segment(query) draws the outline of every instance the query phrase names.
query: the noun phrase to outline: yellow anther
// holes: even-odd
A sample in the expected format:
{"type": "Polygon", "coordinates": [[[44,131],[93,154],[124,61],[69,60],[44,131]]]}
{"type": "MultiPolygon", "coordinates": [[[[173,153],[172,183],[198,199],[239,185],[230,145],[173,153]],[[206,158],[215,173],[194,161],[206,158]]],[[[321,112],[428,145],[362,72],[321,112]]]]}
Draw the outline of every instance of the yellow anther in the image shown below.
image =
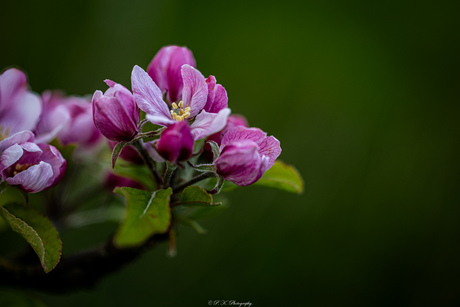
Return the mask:
{"type": "Polygon", "coordinates": [[[184,109],[184,103],[185,102],[181,101],[177,104],[172,102],[172,106],[173,110],[170,110],[171,114],[173,119],[178,121],[182,121],[186,118],[187,118],[191,115],[190,110],[191,112],[191,107],[185,107],[184,109]]]}

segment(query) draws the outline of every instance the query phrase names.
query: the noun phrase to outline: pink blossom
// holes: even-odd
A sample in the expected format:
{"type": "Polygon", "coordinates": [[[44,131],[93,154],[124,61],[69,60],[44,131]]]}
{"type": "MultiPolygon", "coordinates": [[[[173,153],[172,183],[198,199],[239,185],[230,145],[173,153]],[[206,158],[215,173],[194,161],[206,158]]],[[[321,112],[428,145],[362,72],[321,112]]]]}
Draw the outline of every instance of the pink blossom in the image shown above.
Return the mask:
{"type": "Polygon", "coordinates": [[[160,156],[166,160],[170,162],[182,161],[188,159],[192,156],[194,143],[190,128],[186,122],[180,121],[168,127],[163,131],[159,140],[157,144],[157,149],[160,156]]]}
{"type": "Polygon", "coordinates": [[[92,101],[93,107],[93,113],[94,123],[97,128],[104,136],[110,140],[119,142],[122,141],[131,141],[138,132],[139,110],[130,91],[123,86],[107,79],[106,82],[109,86],[109,88],[104,94],[98,90],[94,93],[92,101]]]}
{"type": "Polygon", "coordinates": [[[97,144],[101,138],[101,134],[93,123],[92,104],[88,99],[77,97],[68,97],[64,103],[64,105],[70,115],[70,119],[58,134],[57,138],[63,145],[74,144],[78,144],[80,148],[90,148],[97,144]]]}
{"type": "Polygon", "coordinates": [[[208,112],[204,109],[208,100],[208,84],[202,74],[190,65],[184,64],[181,68],[181,73],[183,81],[182,100],[177,103],[172,103],[171,108],[163,101],[163,96],[161,90],[144,70],[136,65],[133,70],[131,79],[133,94],[136,102],[140,109],[146,112],[146,118],[154,124],[165,126],[169,126],[178,121],[184,121],[195,120],[190,125],[191,130],[194,140],[200,139],[221,130],[225,126],[227,117],[230,113],[230,109],[226,108],[221,109],[216,113],[212,113],[208,112]]]}
{"type": "Polygon", "coordinates": [[[267,137],[266,133],[257,128],[247,128],[243,126],[237,126],[230,130],[223,136],[220,148],[220,156],[214,162],[218,173],[226,179],[240,186],[246,186],[258,181],[266,171],[273,166],[274,162],[281,152],[280,144],[278,140],[272,136],[267,137]]]}
{"type": "Polygon", "coordinates": [[[27,78],[23,72],[15,68],[11,68],[3,72],[0,76],[0,153],[11,145],[24,142],[33,141],[34,137],[32,131],[35,127],[38,121],[41,111],[41,105],[39,97],[28,90],[27,78]]]}
{"type": "Polygon", "coordinates": [[[194,67],[196,66],[195,60],[191,51],[187,47],[171,46],[167,46],[160,49],[160,50],[154,57],[147,69],[147,72],[160,89],[162,93],[166,93],[169,101],[170,102],[180,101],[183,87],[183,82],[181,72],[182,65],[187,64],[194,67]]]}
{"type": "Polygon", "coordinates": [[[0,179],[10,184],[18,186],[27,192],[35,193],[51,187],[57,184],[62,178],[64,174],[66,166],[66,162],[58,150],[53,146],[46,144],[38,144],[27,142],[20,144],[15,144],[4,150],[0,157],[0,179]]]}

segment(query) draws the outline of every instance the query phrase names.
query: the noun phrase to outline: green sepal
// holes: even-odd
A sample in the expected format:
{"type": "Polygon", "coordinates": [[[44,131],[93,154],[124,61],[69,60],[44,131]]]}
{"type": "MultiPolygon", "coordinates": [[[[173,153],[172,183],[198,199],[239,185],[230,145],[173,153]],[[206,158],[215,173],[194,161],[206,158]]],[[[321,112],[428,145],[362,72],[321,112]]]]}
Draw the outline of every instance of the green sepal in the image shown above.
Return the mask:
{"type": "Polygon", "coordinates": [[[254,184],[258,185],[265,186],[279,189],[294,193],[301,194],[304,190],[304,183],[302,178],[300,174],[296,169],[296,168],[283,162],[278,160],[270,169],[266,171],[264,175],[254,184]]]}
{"type": "Polygon", "coordinates": [[[149,192],[127,187],[124,187],[113,190],[117,193],[125,197],[127,202],[126,214],[115,235],[114,240],[114,244],[119,247],[128,247],[139,246],[146,242],[153,234],[164,233],[168,230],[171,220],[171,214],[169,204],[170,197],[172,193],[172,189],[160,190],[153,192],[149,192]]]}
{"type": "Polygon", "coordinates": [[[49,219],[43,216],[37,211],[29,207],[25,207],[21,205],[12,204],[4,207],[0,207],[0,214],[11,228],[14,231],[21,235],[31,246],[40,259],[40,262],[43,268],[46,273],[50,272],[58,263],[61,256],[62,244],[58,233],[54,226],[49,219]]]}
{"type": "Polygon", "coordinates": [[[210,145],[213,153],[213,160],[217,159],[220,155],[220,151],[219,146],[216,142],[212,141],[210,141],[206,142],[210,145]]]}
{"type": "Polygon", "coordinates": [[[112,168],[114,168],[117,160],[122,150],[125,146],[130,145],[130,142],[126,142],[122,141],[118,143],[114,146],[114,147],[112,151],[112,156],[111,154],[112,162],[112,168]]]}
{"type": "Polygon", "coordinates": [[[193,169],[200,172],[215,172],[216,170],[216,168],[214,164],[203,164],[199,165],[192,165],[193,169]]]}

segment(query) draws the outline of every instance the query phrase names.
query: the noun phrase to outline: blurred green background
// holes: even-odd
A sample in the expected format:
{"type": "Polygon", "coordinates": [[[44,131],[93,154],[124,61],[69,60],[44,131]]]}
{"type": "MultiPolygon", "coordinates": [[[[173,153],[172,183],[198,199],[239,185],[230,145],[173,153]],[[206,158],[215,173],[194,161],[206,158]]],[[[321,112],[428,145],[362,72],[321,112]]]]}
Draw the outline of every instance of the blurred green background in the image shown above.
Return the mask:
{"type": "MultiPolygon", "coordinates": [[[[178,238],[178,256],[173,258],[166,257],[166,245],[160,245],[133,264],[103,280],[94,290],[58,296],[37,294],[42,301],[51,306],[207,306],[209,300],[251,301],[256,306],[460,306],[460,240],[459,104],[459,52],[460,6],[458,1],[328,1],[316,2],[284,1],[148,1],[84,0],[64,3],[60,1],[3,1],[0,5],[0,69],[16,64],[27,72],[32,90],[62,89],[69,94],[91,94],[97,89],[105,89],[104,79],[108,78],[129,86],[132,67],[137,64],[145,68],[158,50],[168,44],[186,45],[193,51],[200,71],[206,76],[213,74],[227,90],[232,111],[246,116],[250,124],[261,128],[279,139],[283,150],[281,159],[296,166],[304,177],[306,190],[301,196],[259,187],[247,187],[228,194],[230,208],[222,214],[203,223],[209,233],[200,235],[184,227],[178,238]]],[[[94,227],[63,236],[64,253],[73,240],[105,239],[110,232],[105,228],[94,227]]]]}

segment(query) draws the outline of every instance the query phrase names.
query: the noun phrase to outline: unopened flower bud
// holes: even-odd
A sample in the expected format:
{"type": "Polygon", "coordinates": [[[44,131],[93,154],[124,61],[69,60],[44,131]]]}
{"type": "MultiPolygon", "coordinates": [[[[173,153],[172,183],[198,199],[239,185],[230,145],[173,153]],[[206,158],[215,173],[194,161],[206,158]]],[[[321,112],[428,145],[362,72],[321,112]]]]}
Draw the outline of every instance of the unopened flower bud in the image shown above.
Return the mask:
{"type": "Polygon", "coordinates": [[[193,152],[193,143],[194,145],[193,137],[191,133],[190,128],[186,121],[180,121],[170,126],[163,131],[161,136],[157,144],[157,149],[159,154],[166,160],[170,162],[182,161],[188,159],[192,156],[193,152]]]}
{"type": "Polygon", "coordinates": [[[118,142],[123,141],[131,141],[138,132],[139,110],[130,91],[123,86],[107,79],[106,83],[111,87],[103,94],[101,91],[96,91],[93,96],[92,102],[93,104],[93,115],[94,123],[97,128],[104,136],[110,140],[118,142]]]}
{"type": "Polygon", "coordinates": [[[168,99],[171,103],[179,101],[181,98],[183,85],[183,81],[181,73],[181,67],[185,64],[195,67],[196,63],[192,53],[188,48],[177,46],[165,46],[155,56],[148,67],[147,72],[163,93],[167,92],[168,99]]]}

